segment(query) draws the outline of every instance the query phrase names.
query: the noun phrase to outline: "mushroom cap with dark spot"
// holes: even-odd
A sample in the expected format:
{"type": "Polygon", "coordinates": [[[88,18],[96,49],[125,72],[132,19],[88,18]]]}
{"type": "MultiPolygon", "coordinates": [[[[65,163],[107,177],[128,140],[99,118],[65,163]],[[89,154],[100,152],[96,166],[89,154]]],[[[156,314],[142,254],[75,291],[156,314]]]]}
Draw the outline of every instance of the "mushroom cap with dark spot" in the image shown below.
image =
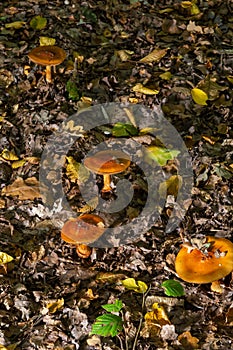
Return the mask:
{"type": "Polygon", "coordinates": [[[29,52],[28,56],[30,60],[37,64],[44,65],[49,65],[53,66],[57,65],[61,63],[65,60],[66,56],[66,55],[65,51],[57,46],[51,46],[40,46],[33,49],[29,52]]]}
{"type": "Polygon", "coordinates": [[[99,216],[94,214],[84,214],[76,218],[72,218],[65,222],[62,228],[61,233],[61,238],[68,243],[77,244],[87,244],[92,243],[95,241],[104,233],[105,229],[104,225],[105,223],[103,219],[99,216]]]}
{"type": "Polygon", "coordinates": [[[88,157],[84,160],[84,164],[86,168],[87,168],[95,173],[102,175],[108,175],[120,173],[127,169],[130,164],[130,159],[128,155],[121,151],[117,150],[103,150],[105,151],[100,151],[95,154],[95,155],[88,157]]]}
{"type": "Polygon", "coordinates": [[[175,262],[175,268],[177,273],[180,278],[187,282],[200,284],[205,283],[210,283],[214,281],[218,280],[224,277],[230,273],[233,269],[233,243],[227,239],[207,236],[207,243],[210,243],[210,246],[207,250],[207,252],[203,252],[199,249],[195,248],[191,249],[185,246],[182,247],[177,256],[175,262]]]}

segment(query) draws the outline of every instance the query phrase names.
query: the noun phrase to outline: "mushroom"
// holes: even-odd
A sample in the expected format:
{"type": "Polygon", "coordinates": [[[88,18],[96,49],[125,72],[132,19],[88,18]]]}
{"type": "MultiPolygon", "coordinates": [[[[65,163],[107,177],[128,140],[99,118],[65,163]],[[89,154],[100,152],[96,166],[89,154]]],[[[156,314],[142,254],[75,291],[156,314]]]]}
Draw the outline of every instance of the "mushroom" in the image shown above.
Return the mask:
{"type": "Polygon", "coordinates": [[[64,61],[66,57],[66,53],[63,49],[56,46],[40,46],[33,49],[29,52],[28,56],[31,61],[37,64],[44,65],[46,66],[46,81],[50,83],[51,81],[52,83],[51,71],[51,67],[54,66],[58,65],[64,61]]]}
{"type": "Polygon", "coordinates": [[[93,172],[97,174],[103,175],[103,179],[104,185],[101,192],[109,192],[112,190],[111,185],[111,175],[115,174],[120,173],[126,170],[130,164],[130,159],[128,155],[121,151],[117,150],[106,150],[98,152],[92,156],[88,157],[84,160],[84,164],[86,168],[93,172]]]}
{"type": "Polygon", "coordinates": [[[62,228],[61,233],[61,237],[65,242],[70,243],[76,245],[76,249],[77,253],[80,257],[85,258],[89,256],[91,252],[91,248],[86,245],[92,243],[95,241],[104,233],[105,229],[104,225],[105,223],[103,219],[99,216],[94,214],[83,214],[76,218],[71,218],[67,221],[65,223],[62,228]]]}
{"type": "Polygon", "coordinates": [[[207,236],[204,244],[202,248],[197,248],[183,244],[181,249],[178,254],[175,261],[175,268],[177,273],[180,278],[187,282],[200,284],[205,283],[210,283],[218,280],[224,277],[230,273],[233,269],[233,243],[227,239],[207,236]]]}

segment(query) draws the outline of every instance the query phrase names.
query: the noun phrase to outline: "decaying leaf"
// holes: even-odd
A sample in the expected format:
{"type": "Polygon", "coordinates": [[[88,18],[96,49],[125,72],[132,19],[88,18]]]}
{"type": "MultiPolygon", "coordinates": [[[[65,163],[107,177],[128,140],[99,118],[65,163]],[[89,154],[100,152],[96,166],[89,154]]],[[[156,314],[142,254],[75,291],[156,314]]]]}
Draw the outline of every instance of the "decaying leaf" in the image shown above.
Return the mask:
{"type": "Polygon", "coordinates": [[[22,159],[20,160],[13,161],[11,167],[12,165],[12,169],[16,169],[23,166],[25,164],[26,160],[22,159]]]}
{"type": "Polygon", "coordinates": [[[23,178],[18,178],[10,185],[3,188],[1,194],[7,196],[13,196],[11,197],[17,196],[19,200],[32,200],[36,198],[41,198],[41,195],[39,189],[39,184],[38,180],[34,177],[32,177],[25,180],[21,179],[23,178]]]}
{"type": "Polygon", "coordinates": [[[172,175],[170,178],[163,182],[159,185],[159,193],[161,197],[165,197],[169,195],[171,195],[175,197],[176,198],[182,185],[182,177],[179,175],[172,175]]]}
{"type": "Polygon", "coordinates": [[[179,335],[178,338],[179,342],[181,343],[184,348],[185,349],[189,350],[193,349],[197,349],[199,348],[198,343],[199,343],[199,339],[195,337],[193,337],[189,331],[186,331],[179,335]]]}
{"type": "Polygon", "coordinates": [[[20,159],[15,155],[16,154],[6,149],[4,149],[1,154],[0,156],[4,159],[9,161],[13,161],[18,160],[20,159]]]}
{"type": "Polygon", "coordinates": [[[132,290],[139,293],[145,293],[147,291],[148,287],[145,283],[141,281],[137,281],[133,278],[128,278],[122,281],[121,282],[124,287],[130,290],[132,290]]]}
{"type": "Polygon", "coordinates": [[[20,21],[16,21],[14,22],[8,23],[4,26],[9,29],[9,28],[18,29],[22,28],[26,23],[27,22],[20,21]]]}
{"type": "Polygon", "coordinates": [[[89,172],[82,164],[75,161],[73,157],[69,156],[70,157],[66,157],[68,163],[66,167],[66,173],[69,178],[71,182],[77,183],[81,183],[86,181],[89,177],[89,172]]]}
{"type": "Polygon", "coordinates": [[[44,46],[55,45],[56,41],[56,39],[48,37],[41,36],[39,39],[40,39],[40,46],[44,46]]]}
{"type": "Polygon", "coordinates": [[[147,312],[144,317],[145,321],[144,325],[141,332],[143,337],[148,337],[152,338],[152,339],[157,337],[161,331],[162,327],[166,325],[170,325],[171,323],[168,317],[164,308],[157,303],[154,303],[152,307],[152,311],[147,312]]]}
{"type": "Polygon", "coordinates": [[[105,272],[101,272],[97,274],[96,279],[97,282],[108,283],[114,283],[122,279],[123,278],[125,278],[125,275],[123,274],[117,273],[105,272]]]}
{"type": "Polygon", "coordinates": [[[64,299],[62,298],[60,299],[48,302],[46,306],[46,307],[49,311],[50,313],[54,313],[58,310],[62,308],[64,305],[64,299]]]}
{"type": "Polygon", "coordinates": [[[155,48],[151,53],[141,59],[139,62],[143,63],[147,63],[157,62],[161,60],[166,54],[167,53],[167,49],[163,49],[155,48]]]}
{"type": "Polygon", "coordinates": [[[157,90],[155,90],[145,87],[140,83],[136,84],[132,89],[132,91],[142,93],[146,95],[154,95],[159,93],[159,91],[157,90]]]}
{"type": "Polygon", "coordinates": [[[192,99],[193,97],[194,102],[200,105],[207,105],[206,101],[208,100],[208,95],[202,90],[198,88],[193,88],[191,91],[192,99]]]}
{"type": "Polygon", "coordinates": [[[31,19],[30,24],[31,28],[35,30],[41,30],[45,28],[47,24],[47,19],[41,16],[36,16],[31,19]]]}
{"type": "Polygon", "coordinates": [[[127,50],[118,50],[117,53],[119,56],[122,62],[125,62],[130,59],[131,55],[135,52],[127,50]]]}
{"type": "Polygon", "coordinates": [[[83,213],[87,213],[92,211],[98,206],[99,200],[98,196],[96,196],[94,197],[88,201],[85,205],[80,208],[79,207],[79,212],[83,213]]]}

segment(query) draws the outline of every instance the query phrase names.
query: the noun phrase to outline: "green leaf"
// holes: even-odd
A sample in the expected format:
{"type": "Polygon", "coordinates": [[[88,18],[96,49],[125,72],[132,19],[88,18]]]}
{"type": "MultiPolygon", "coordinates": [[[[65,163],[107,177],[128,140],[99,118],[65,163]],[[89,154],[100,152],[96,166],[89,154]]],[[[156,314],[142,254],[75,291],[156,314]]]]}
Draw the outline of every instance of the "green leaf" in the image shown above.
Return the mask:
{"type": "Polygon", "coordinates": [[[124,287],[130,290],[132,290],[139,293],[145,293],[147,291],[148,287],[145,283],[141,281],[137,281],[133,278],[128,278],[122,281],[121,282],[124,287]]]}
{"type": "Polygon", "coordinates": [[[119,122],[115,124],[112,130],[112,135],[116,137],[130,136],[134,136],[138,135],[138,131],[136,127],[129,123],[123,123],[119,122]]]}
{"type": "Polygon", "coordinates": [[[66,82],[66,91],[67,89],[69,99],[76,100],[80,99],[79,98],[79,92],[77,86],[75,82],[71,80],[68,80],[67,84],[66,82]]]}
{"type": "Polygon", "coordinates": [[[122,301],[117,299],[115,302],[116,303],[110,304],[108,304],[102,305],[102,308],[109,312],[119,312],[122,308],[123,304],[122,301]]]}
{"type": "Polygon", "coordinates": [[[113,337],[117,335],[123,328],[123,322],[120,316],[119,316],[112,314],[105,314],[98,317],[97,317],[95,322],[92,326],[91,334],[94,334],[106,337],[111,336],[113,337]]]}
{"type": "Polygon", "coordinates": [[[148,158],[149,158],[155,161],[161,166],[162,166],[166,165],[167,161],[175,158],[180,152],[179,150],[169,150],[169,149],[157,146],[151,146],[146,149],[148,158]]]}
{"type": "Polygon", "coordinates": [[[34,16],[30,22],[30,25],[32,29],[37,30],[41,30],[45,28],[47,24],[47,19],[41,16],[35,16],[35,18],[34,16]]]}
{"type": "Polygon", "coordinates": [[[160,285],[165,289],[165,293],[167,296],[180,297],[184,295],[185,295],[185,293],[182,285],[177,281],[171,279],[166,281],[165,281],[160,285]]]}
{"type": "Polygon", "coordinates": [[[194,102],[200,105],[207,105],[206,101],[208,100],[208,97],[206,93],[202,90],[197,88],[193,88],[191,91],[192,99],[193,97],[194,102]]]}

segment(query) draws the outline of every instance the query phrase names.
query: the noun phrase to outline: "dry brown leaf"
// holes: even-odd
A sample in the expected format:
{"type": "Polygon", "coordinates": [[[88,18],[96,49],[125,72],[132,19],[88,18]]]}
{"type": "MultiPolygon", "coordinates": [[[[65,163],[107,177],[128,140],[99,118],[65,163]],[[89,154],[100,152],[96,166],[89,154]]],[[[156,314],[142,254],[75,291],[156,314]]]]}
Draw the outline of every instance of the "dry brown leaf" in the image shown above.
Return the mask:
{"type": "Polygon", "coordinates": [[[18,196],[18,199],[23,200],[32,200],[36,198],[41,198],[41,195],[39,189],[39,184],[38,180],[34,177],[32,177],[25,180],[21,179],[23,178],[18,178],[10,185],[2,189],[2,195],[15,197],[13,196],[18,196]]]}
{"type": "Polygon", "coordinates": [[[166,54],[167,53],[167,49],[159,49],[157,48],[155,49],[149,54],[141,59],[139,62],[144,63],[148,63],[157,62],[161,60],[166,54]]]}
{"type": "Polygon", "coordinates": [[[184,348],[185,349],[189,350],[194,349],[198,349],[199,338],[193,337],[189,331],[186,331],[179,335],[178,338],[179,342],[181,343],[184,348]]]}

